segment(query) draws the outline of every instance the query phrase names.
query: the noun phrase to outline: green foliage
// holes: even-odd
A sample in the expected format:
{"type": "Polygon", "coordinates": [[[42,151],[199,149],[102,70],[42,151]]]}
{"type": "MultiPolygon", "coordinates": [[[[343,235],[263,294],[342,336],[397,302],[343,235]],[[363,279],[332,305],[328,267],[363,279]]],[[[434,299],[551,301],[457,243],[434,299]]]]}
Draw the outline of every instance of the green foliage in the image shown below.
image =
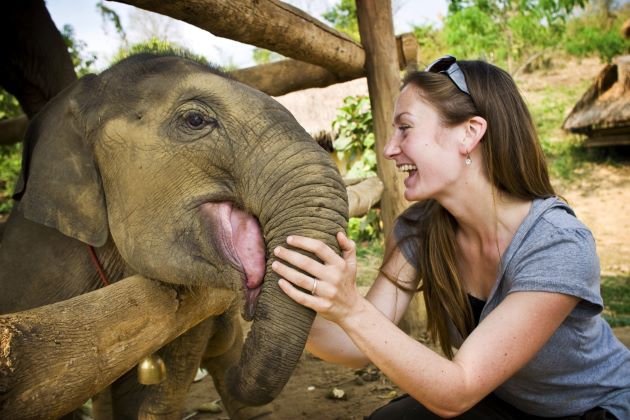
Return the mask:
{"type": "MultiPolygon", "coordinates": [[[[343,105],[337,111],[337,116],[333,123],[333,131],[337,133],[333,145],[339,161],[345,163],[346,177],[351,178],[363,178],[376,175],[376,166],[375,139],[373,129],[373,122],[369,99],[367,96],[351,96],[344,98],[343,105]]],[[[351,218],[348,227],[348,235],[355,241],[368,241],[380,238],[382,232],[378,210],[372,208],[366,215],[360,218],[351,218]]]]}
{"type": "Polygon", "coordinates": [[[419,50],[426,66],[427,65],[439,57],[442,56],[447,49],[443,31],[437,28],[432,24],[428,24],[418,25],[414,25],[412,30],[419,46],[419,50]]]}
{"type": "Polygon", "coordinates": [[[5,146],[0,146],[0,214],[5,214],[9,213],[13,204],[11,197],[15,182],[19,175],[21,164],[21,143],[5,146]]]}
{"type": "Polygon", "coordinates": [[[121,48],[117,53],[112,60],[112,65],[132,55],[139,53],[176,54],[180,56],[185,57],[208,66],[208,62],[205,57],[196,54],[187,49],[167,40],[162,40],[154,37],[149,40],[121,48]]]}
{"type": "Polygon", "coordinates": [[[102,1],[99,1],[96,6],[97,9],[101,15],[104,23],[110,22],[113,24],[116,31],[120,37],[123,42],[123,46],[127,43],[127,39],[125,30],[123,29],[120,17],[114,10],[104,5],[102,1]]]}
{"type": "MultiPolygon", "coordinates": [[[[14,144],[16,145],[0,146],[0,214],[5,214],[9,213],[13,204],[11,197],[15,182],[19,174],[21,163],[21,144],[14,144]]],[[[0,88],[0,120],[17,117],[23,113],[16,98],[8,93],[4,89],[0,88]]]]}
{"type": "Polygon", "coordinates": [[[16,98],[12,95],[5,91],[4,89],[0,88],[0,120],[19,116],[22,112],[19,104],[16,98]]]}
{"type": "Polygon", "coordinates": [[[332,125],[336,138],[333,142],[333,146],[336,151],[338,160],[346,163],[346,176],[353,178],[362,178],[376,175],[376,155],[374,151],[375,138],[373,131],[373,123],[369,100],[367,96],[352,96],[344,98],[342,107],[337,110],[337,116],[332,125]]]}
{"type": "Polygon", "coordinates": [[[384,251],[384,246],[382,237],[380,238],[368,241],[357,241],[355,238],[357,257],[357,272],[356,283],[360,286],[370,286],[376,277],[377,277],[379,268],[383,259],[384,251]]]}
{"type": "Polygon", "coordinates": [[[565,51],[569,54],[577,57],[598,56],[604,61],[610,62],[614,56],[623,54],[630,49],[630,40],[624,39],[621,35],[620,28],[623,22],[630,17],[630,12],[619,13],[612,17],[601,13],[594,12],[576,18],[568,22],[567,26],[567,30],[562,44],[565,51]]]}
{"type": "Polygon", "coordinates": [[[85,52],[86,46],[85,42],[75,38],[74,30],[71,25],[67,24],[63,26],[61,33],[71,58],[75,72],[80,77],[86,74],[94,72],[92,67],[97,59],[96,54],[85,52]]]}
{"type": "Polygon", "coordinates": [[[603,316],[612,327],[630,326],[630,276],[626,275],[619,275],[617,276],[602,276],[601,291],[605,306],[603,316]]]}
{"type": "Polygon", "coordinates": [[[332,24],[334,28],[349,35],[353,39],[356,41],[360,41],[360,36],[358,26],[358,21],[356,15],[356,7],[355,0],[341,0],[340,3],[333,6],[321,15],[327,21],[332,24]]]}
{"type": "Polygon", "coordinates": [[[567,135],[561,128],[564,118],[580,97],[588,85],[588,81],[582,84],[570,86],[548,86],[538,93],[544,98],[529,106],[543,150],[548,161],[551,176],[567,181],[571,180],[578,174],[585,163],[591,158],[586,152],[583,147],[584,138],[576,135],[567,135]]]}
{"type": "Polygon", "coordinates": [[[584,5],[584,0],[525,0],[517,2],[509,0],[487,0],[459,1],[452,0],[449,5],[449,13],[445,21],[444,31],[447,44],[455,55],[462,58],[484,58],[513,72],[527,62],[531,57],[557,45],[564,31],[566,19],[574,7],[584,5]]]}
{"type": "Polygon", "coordinates": [[[499,26],[493,21],[492,17],[476,6],[472,6],[461,10],[448,16],[445,21],[444,28],[444,35],[448,49],[445,51],[450,53],[461,59],[468,58],[485,58],[494,63],[498,63],[498,60],[503,59],[506,54],[503,35],[499,26]]]}
{"type": "Polygon", "coordinates": [[[361,217],[353,217],[349,219],[347,232],[349,237],[356,242],[361,242],[379,240],[382,236],[382,228],[380,222],[380,213],[378,209],[370,209],[367,214],[361,217]]]}

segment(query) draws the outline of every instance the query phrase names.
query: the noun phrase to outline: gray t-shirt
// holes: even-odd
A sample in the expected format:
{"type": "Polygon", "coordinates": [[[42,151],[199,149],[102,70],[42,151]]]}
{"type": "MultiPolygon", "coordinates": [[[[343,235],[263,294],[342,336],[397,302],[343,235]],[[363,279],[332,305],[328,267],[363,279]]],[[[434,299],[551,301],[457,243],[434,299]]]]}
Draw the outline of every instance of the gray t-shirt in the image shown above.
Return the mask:
{"type": "MultiPolygon", "coordinates": [[[[562,293],[578,297],[582,299],[549,340],[527,365],[494,391],[497,396],[523,411],[535,415],[546,417],[578,415],[598,406],[608,410],[620,419],[630,419],[630,351],[614,336],[610,327],[600,315],[603,307],[600,291],[599,263],[592,234],[575,216],[569,206],[556,198],[534,200],[531,208],[502,257],[502,265],[495,284],[481,314],[481,322],[509,293],[521,291],[540,291],[562,293]]],[[[396,239],[405,239],[400,243],[401,250],[409,262],[417,268],[419,242],[408,234],[418,232],[422,223],[413,223],[422,219],[424,204],[418,203],[409,208],[393,228],[396,239]]],[[[453,343],[461,344],[461,336],[451,327],[453,343]]]]}

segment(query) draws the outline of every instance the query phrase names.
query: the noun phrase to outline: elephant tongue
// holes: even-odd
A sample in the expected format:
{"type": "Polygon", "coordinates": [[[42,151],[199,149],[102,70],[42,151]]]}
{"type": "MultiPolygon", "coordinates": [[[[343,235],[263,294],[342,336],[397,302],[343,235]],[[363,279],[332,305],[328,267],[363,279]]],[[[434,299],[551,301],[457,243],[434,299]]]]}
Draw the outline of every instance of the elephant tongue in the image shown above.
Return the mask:
{"type": "Polygon", "coordinates": [[[265,250],[262,232],[259,224],[255,218],[249,214],[233,207],[230,216],[230,222],[232,229],[232,242],[238,258],[243,268],[246,278],[246,283],[247,289],[256,289],[261,285],[265,272],[265,250]]]}

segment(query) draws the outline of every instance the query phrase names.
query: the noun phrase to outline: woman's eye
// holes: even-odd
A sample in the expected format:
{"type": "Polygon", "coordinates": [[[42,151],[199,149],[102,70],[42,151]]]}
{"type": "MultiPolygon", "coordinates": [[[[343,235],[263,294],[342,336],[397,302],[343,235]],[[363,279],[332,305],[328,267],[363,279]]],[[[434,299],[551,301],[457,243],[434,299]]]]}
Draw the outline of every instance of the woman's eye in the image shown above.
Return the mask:
{"type": "Polygon", "coordinates": [[[205,121],[204,115],[199,112],[192,111],[185,114],[184,118],[189,128],[194,129],[199,129],[203,128],[206,124],[206,119],[205,121]]]}
{"type": "Polygon", "coordinates": [[[398,127],[400,131],[404,132],[411,127],[407,125],[401,125],[398,127]]]}

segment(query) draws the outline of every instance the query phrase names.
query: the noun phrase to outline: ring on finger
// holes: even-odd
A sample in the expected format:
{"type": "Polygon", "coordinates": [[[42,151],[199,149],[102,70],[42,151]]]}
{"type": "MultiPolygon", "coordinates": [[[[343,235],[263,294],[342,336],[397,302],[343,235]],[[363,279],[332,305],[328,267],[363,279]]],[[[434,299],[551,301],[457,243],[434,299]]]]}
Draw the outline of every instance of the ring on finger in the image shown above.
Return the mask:
{"type": "Polygon", "coordinates": [[[311,295],[315,295],[315,294],[317,287],[317,279],[313,279],[313,284],[311,292],[311,295]]]}

